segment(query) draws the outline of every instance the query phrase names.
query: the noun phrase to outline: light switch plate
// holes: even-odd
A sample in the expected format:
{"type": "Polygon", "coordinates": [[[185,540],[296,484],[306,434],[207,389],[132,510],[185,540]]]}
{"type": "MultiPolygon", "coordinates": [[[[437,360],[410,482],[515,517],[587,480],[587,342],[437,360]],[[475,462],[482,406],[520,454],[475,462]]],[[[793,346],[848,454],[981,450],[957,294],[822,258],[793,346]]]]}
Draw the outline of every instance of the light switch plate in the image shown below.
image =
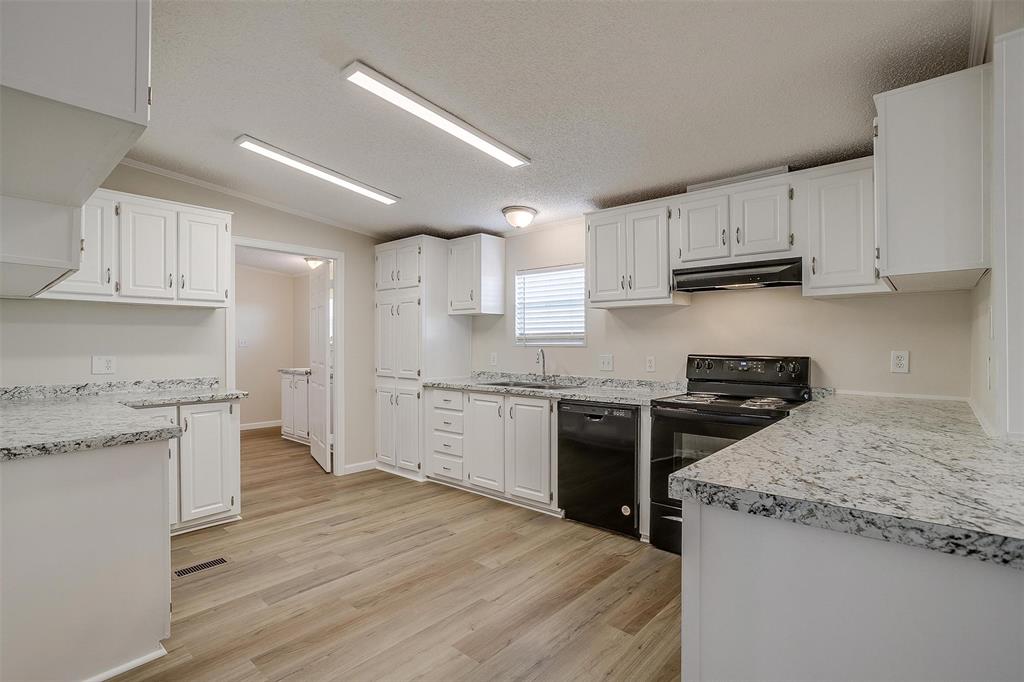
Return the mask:
{"type": "Polygon", "coordinates": [[[249,341],[247,338],[239,337],[238,340],[238,347],[241,348],[248,348],[249,346],[249,341]]]}
{"type": "Polygon", "coordinates": [[[498,362],[498,357],[496,352],[491,352],[489,356],[489,365],[492,366],[496,366],[498,362]]]}
{"type": "Polygon", "coordinates": [[[92,356],[92,364],[91,373],[95,375],[104,374],[114,374],[116,370],[116,360],[114,356],[92,356]]]}
{"type": "Polygon", "coordinates": [[[903,350],[891,350],[890,373],[909,373],[909,351],[903,350]]]}
{"type": "Polygon", "coordinates": [[[645,368],[646,372],[655,372],[656,368],[655,357],[653,356],[646,356],[645,368]]]}
{"type": "Polygon", "coordinates": [[[602,371],[613,371],[614,367],[613,356],[612,354],[603,354],[599,356],[599,369],[602,371]]]}

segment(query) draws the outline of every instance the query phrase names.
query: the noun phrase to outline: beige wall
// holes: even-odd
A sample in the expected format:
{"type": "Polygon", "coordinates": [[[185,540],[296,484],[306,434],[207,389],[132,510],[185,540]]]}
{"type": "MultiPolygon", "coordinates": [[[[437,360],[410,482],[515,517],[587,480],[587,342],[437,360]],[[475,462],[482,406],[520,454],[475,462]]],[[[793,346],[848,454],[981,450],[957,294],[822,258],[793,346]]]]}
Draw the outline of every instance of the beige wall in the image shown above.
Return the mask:
{"type": "Polygon", "coordinates": [[[309,367],[309,322],[310,318],[309,299],[309,285],[310,279],[308,275],[293,278],[293,367],[309,367]]]}
{"type": "MultiPolygon", "coordinates": [[[[867,296],[825,300],[804,298],[798,288],[711,292],[694,295],[690,307],[646,308],[612,311],[588,309],[586,348],[546,348],[548,371],[556,373],[665,379],[683,378],[687,353],[787,354],[812,356],[812,384],[859,391],[967,397],[970,391],[970,367],[971,293],[967,292],[867,296]],[[890,350],[911,351],[911,373],[889,374],[890,350]],[[615,372],[598,371],[598,354],[613,353],[615,372]],[[656,357],[656,373],[646,373],[643,365],[648,354],[656,357]]],[[[490,352],[498,353],[498,369],[506,371],[538,371],[534,348],[514,345],[512,283],[515,270],[584,262],[584,231],[582,218],[528,232],[507,240],[507,316],[474,318],[473,333],[473,369],[495,369],[488,364],[490,352]]]]}
{"type": "MultiPolygon", "coordinates": [[[[89,373],[88,357],[93,354],[117,354],[118,374],[113,379],[205,375],[225,376],[224,311],[33,300],[0,302],[3,326],[0,342],[0,379],[6,384],[96,380],[89,373]]],[[[345,252],[345,269],[343,285],[346,335],[344,342],[346,425],[345,460],[348,465],[373,459],[373,414],[373,238],[276,210],[220,192],[123,165],[116,168],[103,184],[104,188],[233,211],[233,231],[235,235],[345,252]]]]}
{"type": "Polygon", "coordinates": [[[292,276],[260,269],[236,265],[235,275],[236,337],[236,384],[249,391],[249,396],[241,405],[241,421],[242,425],[281,420],[280,375],[277,370],[282,367],[294,366],[294,349],[291,328],[294,322],[293,294],[295,281],[292,276]]]}

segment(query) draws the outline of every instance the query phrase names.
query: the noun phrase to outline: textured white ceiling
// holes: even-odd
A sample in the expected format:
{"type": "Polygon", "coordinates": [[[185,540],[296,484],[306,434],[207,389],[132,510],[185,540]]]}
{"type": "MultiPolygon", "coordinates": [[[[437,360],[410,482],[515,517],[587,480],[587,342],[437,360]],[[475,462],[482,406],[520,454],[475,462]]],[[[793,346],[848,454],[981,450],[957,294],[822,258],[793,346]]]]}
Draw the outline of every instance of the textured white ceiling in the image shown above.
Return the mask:
{"type": "Polygon", "coordinates": [[[784,164],[799,168],[871,153],[872,94],[966,67],[971,9],[967,1],[657,2],[249,2],[155,0],[153,14],[153,119],[129,157],[387,237],[423,230],[441,233],[507,229],[499,209],[508,204],[525,204],[539,209],[538,224],[569,218],[591,209],[675,193],[689,184],[784,164]],[[531,158],[531,165],[512,169],[341,79],[340,70],[357,58],[531,158]],[[402,197],[394,206],[383,206],[240,149],[231,142],[244,132],[402,197]]]}
{"type": "Polygon", "coordinates": [[[295,276],[305,276],[309,274],[310,269],[304,258],[297,255],[249,247],[237,246],[235,250],[235,260],[236,264],[258,268],[295,276]]]}

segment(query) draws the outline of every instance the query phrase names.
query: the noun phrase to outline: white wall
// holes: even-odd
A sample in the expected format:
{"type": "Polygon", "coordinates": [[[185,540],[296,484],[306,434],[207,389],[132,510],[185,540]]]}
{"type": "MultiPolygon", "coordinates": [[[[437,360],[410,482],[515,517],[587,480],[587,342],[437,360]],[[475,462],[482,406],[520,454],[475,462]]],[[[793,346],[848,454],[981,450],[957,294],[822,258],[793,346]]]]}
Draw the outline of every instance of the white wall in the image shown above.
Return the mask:
{"type": "Polygon", "coordinates": [[[281,401],[279,368],[295,366],[292,327],[294,320],[293,304],[295,279],[290,275],[236,264],[235,277],[236,334],[239,344],[236,348],[236,384],[249,392],[249,397],[241,403],[241,425],[281,420],[281,401]]]}
{"type": "Polygon", "coordinates": [[[307,275],[293,278],[293,367],[309,367],[309,331],[310,323],[309,290],[310,277],[307,275]]]}
{"type": "MultiPolygon", "coordinates": [[[[971,292],[932,293],[868,296],[824,300],[804,298],[798,288],[696,293],[690,307],[646,308],[611,311],[590,309],[587,320],[587,346],[583,348],[546,347],[548,371],[553,373],[669,379],[685,377],[685,358],[688,353],[787,354],[813,357],[812,384],[857,391],[966,397],[970,392],[971,292]],[[894,375],[888,371],[890,350],[911,351],[911,373],[894,375]],[[598,354],[613,353],[616,371],[609,373],[598,371],[598,354]],[[655,355],[657,372],[644,372],[645,357],[655,355]]],[[[584,221],[580,219],[524,232],[507,240],[507,316],[475,318],[473,324],[473,366],[474,370],[540,371],[534,362],[535,348],[514,345],[513,284],[515,270],[584,262],[584,221]],[[498,353],[498,367],[488,365],[490,352],[498,353]]]]}

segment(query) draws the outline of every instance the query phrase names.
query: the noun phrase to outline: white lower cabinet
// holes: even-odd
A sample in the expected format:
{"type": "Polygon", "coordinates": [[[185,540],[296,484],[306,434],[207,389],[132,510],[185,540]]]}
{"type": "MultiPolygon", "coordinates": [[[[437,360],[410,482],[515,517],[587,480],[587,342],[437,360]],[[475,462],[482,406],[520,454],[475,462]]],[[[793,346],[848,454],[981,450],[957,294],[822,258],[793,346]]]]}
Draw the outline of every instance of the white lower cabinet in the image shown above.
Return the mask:
{"type": "Polygon", "coordinates": [[[379,384],[376,389],[376,421],[375,425],[376,459],[381,463],[395,466],[413,471],[418,471],[422,468],[420,456],[422,436],[420,411],[421,390],[417,384],[404,385],[402,382],[379,384]]]}
{"type": "Polygon", "coordinates": [[[552,503],[552,404],[546,399],[518,396],[431,389],[429,427],[426,443],[430,451],[428,473],[433,477],[457,482],[511,498],[547,506],[552,503]]]}
{"type": "Polygon", "coordinates": [[[169,493],[169,525],[172,533],[183,532],[235,517],[240,511],[240,465],[239,450],[240,416],[233,403],[221,402],[174,406],[139,408],[150,415],[161,416],[182,427],[182,437],[168,441],[169,493]]]}
{"type": "Polygon", "coordinates": [[[309,443],[309,425],[308,402],[309,380],[308,375],[281,373],[282,436],[286,438],[304,443],[309,443]]]}
{"type": "Polygon", "coordinates": [[[382,463],[395,465],[395,448],[394,431],[395,399],[396,389],[392,386],[378,386],[376,389],[375,458],[382,463]]]}

